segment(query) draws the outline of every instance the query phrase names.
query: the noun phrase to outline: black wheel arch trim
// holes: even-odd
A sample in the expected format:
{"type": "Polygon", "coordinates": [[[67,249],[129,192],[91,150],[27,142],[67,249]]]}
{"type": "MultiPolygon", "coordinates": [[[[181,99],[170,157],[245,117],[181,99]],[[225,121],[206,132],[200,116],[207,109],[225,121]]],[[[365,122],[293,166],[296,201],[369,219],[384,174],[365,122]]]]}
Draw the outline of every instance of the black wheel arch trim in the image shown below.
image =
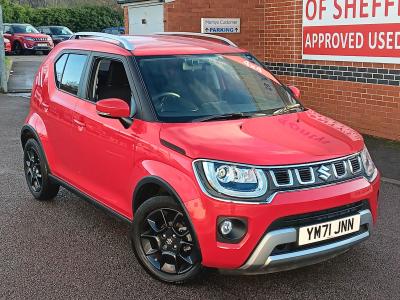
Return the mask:
{"type": "Polygon", "coordinates": [[[23,138],[24,132],[29,131],[32,135],[33,133],[34,138],[38,143],[41,149],[42,153],[43,154],[46,166],[47,169],[49,174],[51,174],[51,170],[49,165],[48,162],[46,154],[40,138],[38,134],[34,128],[30,125],[24,125],[21,130],[20,138],[21,140],[21,144],[24,151],[24,143],[23,138]]]}
{"type": "Polygon", "coordinates": [[[132,201],[132,207],[133,217],[134,219],[135,211],[134,207],[136,196],[137,196],[140,189],[146,184],[152,183],[153,184],[157,184],[159,185],[172,195],[178,202],[178,204],[182,207],[190,224],[193,229],[194,238],[199,250],[200,254],[200,261],[202,258],[201,249],[200,244],[198,240],[197,234],[194,227],[188,211],[184,203],[179,195],[171,185],[163,179],[157,176],[151,175],[141,179],[135,188],[132,201]]]}

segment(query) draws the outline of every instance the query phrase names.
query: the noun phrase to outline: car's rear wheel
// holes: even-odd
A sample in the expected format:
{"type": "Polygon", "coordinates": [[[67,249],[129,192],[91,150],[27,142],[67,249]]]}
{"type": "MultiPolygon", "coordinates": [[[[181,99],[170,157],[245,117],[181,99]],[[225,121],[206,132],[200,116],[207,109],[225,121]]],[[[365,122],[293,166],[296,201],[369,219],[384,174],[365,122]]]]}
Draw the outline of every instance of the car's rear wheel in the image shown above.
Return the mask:
{"type": "Polygon", "coordinates": [[[174,199],[168,196],[158,196],[150,199],[143,203],[135,213],[131,236],[134,253],[141,264],[150,275],[163,282],[179,284],[191,280],[202,271],[200,252],[193,229],[182,207],[176,203],[174,199]]]}
{"type": "Polygon", "coordinates": [[[45,160],[44,155],[37,141],[33,139],[29,139],[25,145],[24,152],[24,168],[26,180],[30,191],[35,198],[42,201],[53,199],[58,193],[60,186],[50,180],[48,168],[45,160]]]}

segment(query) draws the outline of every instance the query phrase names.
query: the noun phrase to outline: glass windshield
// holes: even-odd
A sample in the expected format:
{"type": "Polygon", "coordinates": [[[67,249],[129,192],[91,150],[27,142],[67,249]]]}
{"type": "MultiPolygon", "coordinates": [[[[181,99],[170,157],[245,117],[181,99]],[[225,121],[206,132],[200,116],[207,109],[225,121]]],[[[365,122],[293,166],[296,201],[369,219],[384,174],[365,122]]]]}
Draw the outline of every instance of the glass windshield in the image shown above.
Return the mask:
{"type": "Polygon", "coordinates": [[[228,55],[215,54],[211,55],[189,55],[179,56],[145,57],[138,58],[138,62],[145,83],[159,120],[166,122],[188,122],[203,118],[233,114],[271,114],[275,111],[287,105],[297,103],[278,80],[249,54],[232,54],[228,55]]]}
{"type": "Polygon", "coordinates": [[[14,33],[22,33],[20,34],[29,33],[39,33],[39,31],[37,29],[30,25],[13,25],[12,28],[14,33]]]}
{"type": "Polygon", "coordinates": [[[52,35],[71,35],[73,34],[71,30],[70,30],[66,27],[51,27],[50,30],[52,35]]]}

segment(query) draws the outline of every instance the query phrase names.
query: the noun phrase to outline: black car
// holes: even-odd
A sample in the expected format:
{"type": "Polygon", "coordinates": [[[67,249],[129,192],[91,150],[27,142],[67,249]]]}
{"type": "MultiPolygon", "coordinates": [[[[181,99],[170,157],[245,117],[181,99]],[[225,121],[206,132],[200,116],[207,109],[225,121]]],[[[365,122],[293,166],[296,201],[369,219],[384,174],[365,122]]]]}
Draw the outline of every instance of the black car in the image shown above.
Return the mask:
{"type": "Polygon", "coordinates": [[[73,32],[68,28],[64,26],[39,26],[41,27],[37,27],[37,28],[40,32],[51,36],[55,45],[63,41],[70,39],[70,38],[73,34],[73,32]]]}

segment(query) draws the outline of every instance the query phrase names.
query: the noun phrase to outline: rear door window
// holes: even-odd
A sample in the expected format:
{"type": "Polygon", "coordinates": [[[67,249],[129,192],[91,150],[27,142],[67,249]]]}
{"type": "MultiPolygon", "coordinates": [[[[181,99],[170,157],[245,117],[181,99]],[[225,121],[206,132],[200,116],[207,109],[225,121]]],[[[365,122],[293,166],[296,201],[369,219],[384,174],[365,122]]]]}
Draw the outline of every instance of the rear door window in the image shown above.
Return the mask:
{"type": "MultiPolygon", "coordinates": [[[[59,88],[64,91],[70,93],[74,95],[78,95],[80,85],[86,64],[87,60],[87,55],[81,54],[69,54],[67,59],[65,65],[60,81],[59,88]]],[[[59,60],[61,69],[62,61],[59,60]]],[[[56,68],[57,70],[57,65],[56,68]]]]}

